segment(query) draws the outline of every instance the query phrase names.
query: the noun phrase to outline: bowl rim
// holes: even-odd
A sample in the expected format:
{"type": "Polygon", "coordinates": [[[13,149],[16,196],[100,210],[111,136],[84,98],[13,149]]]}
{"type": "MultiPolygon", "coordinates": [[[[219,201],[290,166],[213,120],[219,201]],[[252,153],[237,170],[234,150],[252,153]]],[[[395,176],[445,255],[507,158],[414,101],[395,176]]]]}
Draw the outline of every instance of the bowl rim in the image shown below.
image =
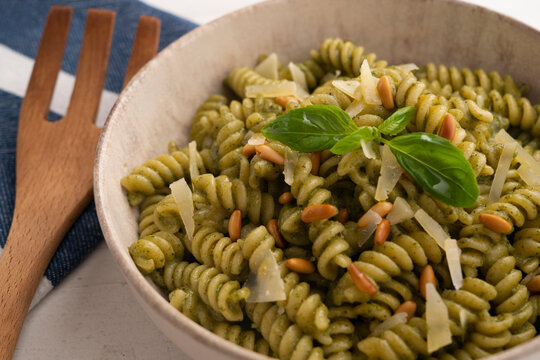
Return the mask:
{"type": "MultiPolygon", "coordinates": [[[[198,26],[169,44],[135,74],[119,95],[105,121],[97,146],[94,167],[94,197],[98,218],[105,240],[114,260],[126,279],[131,291],[137,293],[144,302],[157,312],[161,319],[167,321],[169,325],[182,331],[189,337],[194,338],[202,344],[212,346],[214,350],[224,352],[228,355],[243,359],[267,359],[268,357],[246,349],[215,334],[197,323],[172,307],[169,302],[165,299],[137,268],[131,259],[122,255],[125,251],[124,246],[116,239],[111,229],[115,227],[108,219],[103,205],[104,189],[100,180],[103,176],[102,161],[107,156],[105,152],[107,142],[111,129],[122,116],[122,109],[129,100],[132,93],[139,83],[144,81],[150,70],[158,66],[163,58],[174,56],[175,48],[180,48],[198,39],[201,34],[212,31],[223,23],[231,22],[243,15],[282,3],[287,3],[292,0],[267,0],[235,10],[207,23],[198,26]]],[[[461,0],[429,0],[429,1],[451,4],[455,6],[490,14],[497,17],[499,21],[505,22],[539,36],[540,31],[525,23],[500,12],[461,0]]],[[[540,334],[524,343],[493,355],[486,359],[495,360],[507,360],[513,357],[533,354],[540,343],[540,334]]],[[[425,2],[425,0],[408,0],[412,2],[425,2]]]]}

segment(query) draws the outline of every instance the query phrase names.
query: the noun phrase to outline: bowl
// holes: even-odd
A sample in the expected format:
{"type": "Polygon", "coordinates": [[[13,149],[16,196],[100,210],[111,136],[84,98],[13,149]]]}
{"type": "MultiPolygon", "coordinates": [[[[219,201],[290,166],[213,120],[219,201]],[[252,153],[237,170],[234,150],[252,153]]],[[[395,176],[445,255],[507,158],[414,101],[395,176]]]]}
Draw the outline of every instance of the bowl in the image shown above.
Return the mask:
{"type": "MultiPolygon", "coordinates": [[[[310,49],[316,49],[326,37],[339,37],[350,40],[391,63],[411,63],[424,64],[428,61],[477,69],[495,70],[502,74],[510,74],[517,80],[531,85],[530,100],[537,103],[540,99],[540,69],[537,64],[540,47],[540,33],[515,20],[477,6],[448,0],[273,0],[242,9],[196,29],[172,43],[138,73],[120,95],[106,122],[98,146],[95,167],[95,200],[100,223],[108,246],[138,302],[164,334],[192,358],[259,359],[263,357],[224,340],[190,320],[172,307],[163,295],[138,270],[129,255],[128,246],[137,239],[137,210],[129,207],[119,180],[139,164],[166,151],[168,141],[173,140],[180,144],[187,144],[191,120],[200,104],[211,94],[224,93],[223,80],[233,66],[253,65],[261,53],[277,52],[283,61],[308,59],[310,49]]],[[[533,359],[540,346],[540,336],[526,343],[496,355],[491,359],[533,359]]]]}

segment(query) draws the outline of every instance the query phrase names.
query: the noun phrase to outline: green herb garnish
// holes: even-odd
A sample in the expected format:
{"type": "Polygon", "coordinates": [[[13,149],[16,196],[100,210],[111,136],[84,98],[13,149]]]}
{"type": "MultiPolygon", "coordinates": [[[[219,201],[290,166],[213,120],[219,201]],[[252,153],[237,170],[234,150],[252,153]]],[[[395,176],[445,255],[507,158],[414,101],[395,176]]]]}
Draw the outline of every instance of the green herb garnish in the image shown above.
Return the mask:
{"type": "Polygon", "coordinates": [[[311,152],[329,149],[336,154],[342,154],[360,147],[362,143],[374,140],[388,146],[405,172],[427,192],[437,199],[451,206],[464,207],[472,206],[478,197],[479,191],[473,169],[460,150],[449,141],[436,135],[419,132],[398,136],[388,140],[381,135],[395,136],[404,130],[415,114],[415,107],[400,108],[377,127],[357,127],[348,114],[338,107],[327,105],[312,105],[294,110],[280,116],[263,128],[262,133],[268,139],[281,142],[296,151],[311,152]]]}

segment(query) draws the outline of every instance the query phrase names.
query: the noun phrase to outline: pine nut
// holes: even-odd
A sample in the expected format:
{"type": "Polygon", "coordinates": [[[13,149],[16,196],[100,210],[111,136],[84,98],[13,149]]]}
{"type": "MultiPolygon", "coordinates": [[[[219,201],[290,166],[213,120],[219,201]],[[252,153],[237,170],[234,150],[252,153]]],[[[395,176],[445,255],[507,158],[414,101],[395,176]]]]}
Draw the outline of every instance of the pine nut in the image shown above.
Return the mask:
{"type": "Polygon", "coordinates": [[[448,113],[447,113],[443,120],[443,121],[440,128],[438,132],[438,136],[445,138],[451,142],[454,138],[456,131],[456,123],[454,118],[452,114],[448,113]]]}
{"type": "Polygon", "coordinates": [[[388,220],[387,219],[383,219],[377,226],[374,237],[374,243],[377,245],[381,245],[385,242],[388,237],[390,233],[390,224],[388,220]]]}
{"type": "Polygon", "coordinates": [[[256,152],[261,158],[276,164],[279,165],[283,166],[285,161],[284,157],[269,146],[265,144],[263,145],[257,145],[255,148],[256,152]]]}
{"type": "Polygon", "coordinates": [[[491,214],[487,213],[483,213],[479,215],[479,220],[484,226],[493,231],[497,233],[504,234],[510,234],[513,229],[512,224],[506,220],[496,215],[491,214]]]}
{"type": "Polygon", "coordinates": [[[315,265],[311,262],[307,260],[299,258],[290,258],[285,261],[285,263],[286,267],[290,269],[292,271],[302,274],[310,274],[315,272],[315,265]]]}
{"type": "Polygon", "coordinates": [[[317,176],[318,176],[319,172],[320,165],[321,161],[321,152],[319,151],[320,152],[315,152],[311,153],[311,157],[310,155],[312,165],[311,174],[317,176]]]}
{"type": "Polygon", "coordinates": [[[379,96],[383,105],[385,109],[390,110],[394,109],[394,102],[392,90],[390,83],[387,77],[388,76],[382,76],[379,80],[377,84],[377,88],[379,96]]]}
{"type": "Polygon", "coordinates": [[[361,271],[358,268],[354,263],[351,263],[347,269],[349,273],[357,288],[361,291],[369,295],[373,295],[377,293],[378,289],[368,277],[361,271]]]}
{"type": "Polygon", "coordinates": [[[436,286],[435,279],[435,277],[433,269],[431,265],[427,265],[423,267],[419,281],[419,289],[424,299],[426,299],[426,287],[427,283],[431,283],[434,287],[436,286]]]}
{"type": "Polygon", "coordinates": [[[279,230],[278,221],[275,219],[271,219],[267,224],[267,228],[268,232],[272,235],[275,241],[277,246],[281,248],[285,248],[287,244],[286,243],[284,239],[282,237],[279,230]]]}
{"type": "Polygon", "coordinates": [[[540,293],[540,275],[536,275],[528,282],[526,286],[531,293],[540,293]]]}
{"type": "Polygon", "coordinates": [[[230,236],[231,241],[235,242],[240,238],[241,230],[241,226],[242,216],[241,211],[237,209],[237,210],[233,211],[229,219],[228,226],[229,238],[230,236]]]}
{"type": "Polygon", "coordinates": [[[301,220],[306,223],[313,222],[321,220],[328,219],[336,215],[339,212],[335,206],[328,204],[314,204],[316,205],[311,205],[303,209],[301,213],[301,220]]]}
{"type": "Polygon", "coordinates": [[[371,207],[371,211],[372,210],[380,215],[378,216],[384,217],[392,210],[393,206],[394,205],[390,202],[386,201],[381,201],[383,202],[379,202],[371,207]]]}
{"type": "Polygon", "coordinates": [[[349,217],[348,210],[345,208],[343,208],[339,210],[337,217],[337,219],[340,223],[344,224],[348,221],[349,217]]]}
{"type": "Polygon", "coordinates": [[[283,107],[285,109],[287,106],[289,102],[293,101],[299,103],[300,101],[296,97],[292,96],[278,96],[280,97],[276,97],[275,102],[279,105],[283,107]]]}
{"type": "Polygon", "coordinates": [[[414,301],[407,301],[403,303],[395,310],[394,314],[402,313],[406,313],[407,315],[407,321],[409,321],[414,315],[416,311],[417,305],[414,301]]]}
{"type": "Polygon", "coordinates": [[[278,199],[279,204],[283,205],[291,202],[295,199],[294,198],[291,192],[284,192],[278,199]]]}
{"type": "MultiPolygon", "coordinates": [[[[370,209],[371,210],[375,212],[380,216],[383,217],[387,215],[392,209],[393,205],[392,203],[386,201],[382,201],[372,206],[370,209]]],[[[365,228],[368,224],[367,215],[366,217],[367,211],[358,221],[357,226],[360,228],[365,228]]]]}
{"type": "Polygon", "coordinates": [[[255,154],[256,153],[255,146],[256,145],[247,144],[245,145],[244,146],[242,152],[244,156],[248,158],[255,154]]]}

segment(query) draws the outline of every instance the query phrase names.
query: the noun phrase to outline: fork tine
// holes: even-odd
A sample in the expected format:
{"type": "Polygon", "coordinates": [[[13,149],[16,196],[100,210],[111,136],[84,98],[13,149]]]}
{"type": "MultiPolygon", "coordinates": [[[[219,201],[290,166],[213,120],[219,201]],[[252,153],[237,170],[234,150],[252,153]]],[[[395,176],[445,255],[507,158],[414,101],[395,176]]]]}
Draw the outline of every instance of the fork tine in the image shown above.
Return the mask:
{"type": "Polygon", "coordinates": [[[34,121],[44,119],[47,117],[59,70],[60,70],[63,58],[65,46],[67,41],[73,9],[66,6],[53,6],[48,15],[37,54],[32,72],[21,108],[20,121],[34,121]]]}
{"type": "Polygon", "coordinates": [[[75,84],[68,109],[66,114],[66,118],[78,118],[83,122],[94,122],[96,117],[106,75],[114,26],[115,16],[115,12],[98,9],[90,9],[88,12],[83,40],[77,68],[75,84]]]}
{"type": "Polygon", "coordinates": [[[129,81],[141,67],[154,57],[158,49],[160,33],[160,26],[161,24],[159,19],[151,16],[141,16],[139,19],[137,30],[135,37],[129,62],[126,71],[124,79],[123,88],[126,86],[129,81]]]}

